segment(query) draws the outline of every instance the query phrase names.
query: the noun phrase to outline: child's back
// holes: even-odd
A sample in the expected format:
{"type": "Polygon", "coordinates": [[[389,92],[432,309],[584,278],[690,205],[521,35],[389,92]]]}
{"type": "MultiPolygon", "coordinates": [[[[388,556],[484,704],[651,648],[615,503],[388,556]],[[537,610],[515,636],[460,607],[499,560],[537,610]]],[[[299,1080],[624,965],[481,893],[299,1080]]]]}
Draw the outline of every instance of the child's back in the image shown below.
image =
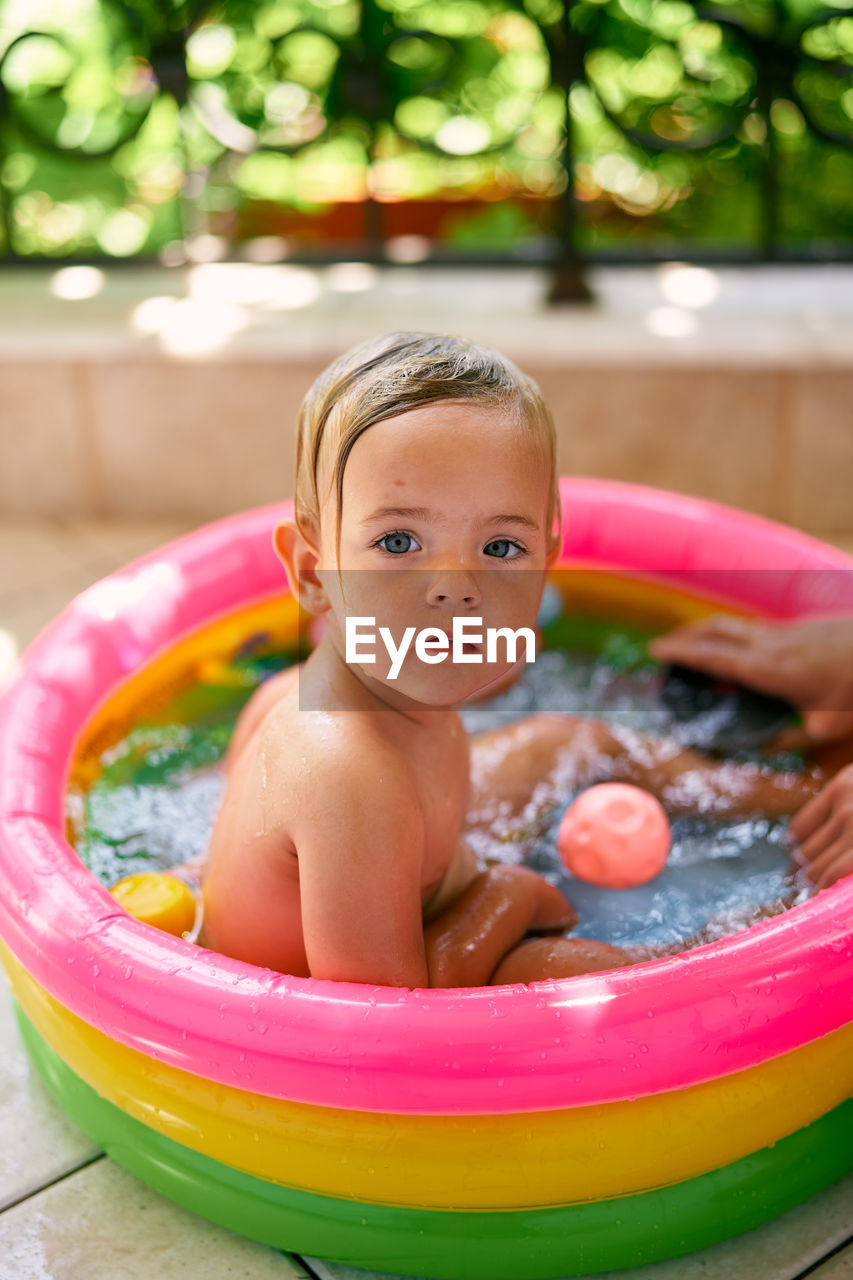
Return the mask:
{"type": "Polygon", "coordinates": [[[354,679],[347,707],[336,691],[334,711],[299,709],[299,680],[311,677],[292,669],[259,706],[248,706],[231,755],[228,784],[211,840],[205,884],[204,943],[229,955],[295,975],[334,976],[340,952],[347,954],[347,976],[370,982],[372,960],[383,933],[399,934],[403,954],[405,938],[456,896],[477,872],[476,863],[459,837],[468,804],[469,740],[455,711],[435,711],[421,722],[369,707],[362,687],[354,679]],[[325,905],[334,898],[346,910],[330,915],[325,905]],[[310,940],[307,952],[302,919],[309,921],[310,940]]]}

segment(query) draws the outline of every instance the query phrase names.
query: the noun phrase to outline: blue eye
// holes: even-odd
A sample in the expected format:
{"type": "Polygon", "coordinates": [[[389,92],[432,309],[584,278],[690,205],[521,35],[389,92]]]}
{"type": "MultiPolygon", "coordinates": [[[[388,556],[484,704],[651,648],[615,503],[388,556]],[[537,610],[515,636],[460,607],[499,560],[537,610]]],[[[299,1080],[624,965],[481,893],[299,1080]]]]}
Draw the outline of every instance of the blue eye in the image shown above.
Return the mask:
{"type": "Polygon", "coordinates": [[[384,535],[374,543],[388,553],[397,555],[404,554],[414,548],[420,549],[413,536],[400,530],[384,535]]]}
{"type": "Polygon", "coordinates": [[[514,559],[524,554],[524,549],[519,544],[507,539],[496,539],[487,544],[484,550],[485,554],[498,558],[514,559]],[[490,551],[490,548],[498,548],[498,550],[490,551]]]}

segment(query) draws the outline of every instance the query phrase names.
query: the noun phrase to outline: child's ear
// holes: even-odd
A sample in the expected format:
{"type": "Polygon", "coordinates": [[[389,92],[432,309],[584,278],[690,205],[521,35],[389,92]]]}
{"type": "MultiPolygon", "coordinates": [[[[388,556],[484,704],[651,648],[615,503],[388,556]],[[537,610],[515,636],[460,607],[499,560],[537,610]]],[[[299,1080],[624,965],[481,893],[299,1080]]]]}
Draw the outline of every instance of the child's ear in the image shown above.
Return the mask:
{"type": "Polygon", "coordinates": [[[318,549],[293,521],[282,521],[276,526],[273,536],[274,549],[284,565],[292,592],[300,605],[314,616],[327,612],[330,604],[317,571],[320,554],[318,549]]]}

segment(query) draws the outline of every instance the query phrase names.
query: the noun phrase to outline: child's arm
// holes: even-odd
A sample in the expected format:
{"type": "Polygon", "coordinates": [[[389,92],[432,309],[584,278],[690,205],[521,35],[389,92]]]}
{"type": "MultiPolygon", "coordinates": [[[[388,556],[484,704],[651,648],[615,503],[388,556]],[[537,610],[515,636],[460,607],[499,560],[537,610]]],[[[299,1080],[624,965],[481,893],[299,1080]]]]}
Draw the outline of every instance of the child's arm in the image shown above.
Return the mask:
{"type": "Polygon", "coordinates": [[[316,746],[316,768],[307,769],[308,784],[300,787],[290,826],[298,857],[303,937],[311,977],[343,981],[416,988],[430,985],[423,934],[421,885],[425,835],[417,795],[399,762],[386,747],[362,741],[357,751],[347,734],[332,730],[321,744],[306,743],[306,753],[316,746]],[[313,785],[312,773],[323,785],[313,785]]]}
{"type": "Polygon", "coordinates": [[[485,984],[504,955],[530,929],[566,928],[575,923],[577,916],[558,890],[528,868],[499,865],[477,875],[456,899],[424,929],[421,886],[425,834],[418,798],[396,754],[380,741],[362,741],[357,752],[346,736],[323,736],[323,751],[317,755],[323,788],[304,788],[290,824],[298,855],[303,937],[311,977],[405,987],[453,987],[485,984]]]}
{"type": "Polygon", "coordinates": [[[663,799],[672,813],[710,812],[729,815],[760,813],[773,817],[794,812],[817,791],[818,782],[810,775],[775,772],[764,766],[713,761],[672,741],[610,728],[602,722],[545,712],[501,729],[478,734],[472,740],[472,796],[469,812],[469,827],[480,830],[497,823],[506,830],[531,802],[545,810],[572,790],[604,780],[628,781],[641,786],[663,799]]]}
{"type": "Polygon", "coordinates": [[[795,815],[790,825],[790,832],[799,845],[798,858],[805,867],[807,875],[817,889],[829,887],[844,876],[853,873],[853,765],[849,765],[832,778],[818,795],[812,799],[795,815]]]}

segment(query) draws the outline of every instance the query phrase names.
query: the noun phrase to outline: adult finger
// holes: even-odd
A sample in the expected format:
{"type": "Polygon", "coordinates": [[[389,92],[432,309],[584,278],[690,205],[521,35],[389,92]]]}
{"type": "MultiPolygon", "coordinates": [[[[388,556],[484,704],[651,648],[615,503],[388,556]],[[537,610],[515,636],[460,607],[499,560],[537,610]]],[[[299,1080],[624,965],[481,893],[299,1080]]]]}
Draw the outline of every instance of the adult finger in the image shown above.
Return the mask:
{"type": "Polygon", "coordinates": [[[772,755],[781,752],[797,752],[804,751],[815,745],[814,741],[805,731],[802,727],[793,727],[782,731],[774,738],[762,746],[761,750],[764,755],[772,755]]]}
{"type": "Polygon", "coordinates": [[[769,695],[789,698],[796,701],[789,674],[778,666],[770,649],[763,645],[737,645],[723,639],[707,637],[676,641],[667,637],[659,637],[658,641],[650,642],[649,652],[656,660],[677,663],[704,671],[721,679],[734,681],[769,695]]]}
{"type": "Polygon", "coordinates": [[[650,642],[649,649],[655,655],[667,656],[671,653],[692,653],[704,647],[727,651],[743,647],[746,642],[754,637],[756,628],[741,618],[734,618],[727,615],[715,615],[710,618],[684,625],[656,637],[650,642]]]}
{"type": "Polygon", "coordinates": [[[804,712],[804,730],[814,742],[836,741],[845,738],[853,733],[853,710],[816,710],[804,712]]]}
{"type": "Polygon", "coordinates": [[[767,625],[759,620],[722,612],[718,612],[672,629],[668,635],[692,635],[725,638],[740,641],[751,639],[767,625]]]}
{"type": "Polygon", "coordinates": [[[853,712],[841,711],[804,712],[804,723],[781,731],[778,735],[764,745],[762,749],[765,755],[770,755],[785,751],[804,751],[827,744],[840,742],[853,735],[853,712]]]}
{"type": "Polygon", "coordinates": [[[755,686],[771,684],[775,686],[772,674],[768,673],[766,656],[731,647],[725,642],[708,638],[667,646],[649,647],[649,652],[656,660],[679,664],[704,671],[721,679],[734,681],[755,686]]]}
{"type": "Polygon", "coordinates": [[[820,860],[807,870],[806,875],[812,882],[817,891],[829,887],[841,878],[853,871],[853,844],[849,838],[842,838],[831,846],[820,860]]]}
{"type": "Polygon", "coordinates": [[[830,845],[843,835],[846,825],[844,813],[833,810],[824,823],[820,826],[806,839],[799,843],[798,856],[804,865],[811,864],[823,855],[830,845]]]}
{"type": "Polygon", "coordinates": [[[800,845],[811,837],[828,819],[833,809],[834,799],[834,791],[829,783],[815,796],[808,800],[804,806],[794,814],[789,824],[788,831],[791,837],[800,845]]]}

